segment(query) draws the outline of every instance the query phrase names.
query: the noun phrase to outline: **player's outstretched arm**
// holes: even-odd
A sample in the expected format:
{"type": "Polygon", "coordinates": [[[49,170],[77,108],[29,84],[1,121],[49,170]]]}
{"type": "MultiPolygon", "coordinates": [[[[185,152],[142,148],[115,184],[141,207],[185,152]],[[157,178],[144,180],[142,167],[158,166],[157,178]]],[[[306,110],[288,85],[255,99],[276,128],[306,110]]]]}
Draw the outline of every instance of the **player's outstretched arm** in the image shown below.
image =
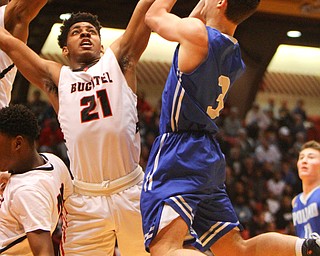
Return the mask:
{"type": "Polygon", "coordinates": [[[7,5],[5,12],[4,19],[5,28],[14,36],[25,42],[26,42],[28,35],[28,29],[30,22],[34,19],[41,9],[47,2],[47,0],[11,0],[7,5]]]}
{"type": "Polygon", "coordinates": [[[43,59],[37,54],[33,51],[24,43],[20,40],[14,37],[5,29],[0,27],[0,49],[4,51],[12,60],[15,64],[24,77],[30,82],[48,94],[49,97],[52,104],[55,106],[58,102],[53,102],[50,94],[52,86],[57,86],[59,79],[60,71],[62,64],[47,60],[43,59]]]}
{"type": "Polygon", "coordinates": [[[123,35],[112,43],[110,46],[116,57],[124,75],[129,86],[135,93],[137,89],[136,78],[136,65],[147,46],[151,32],[150,28],[146,25],[144,21],[146,12],[154,1],[155,0],[140,0],[137,5],[134,11],[127,27],[123,35]]]}
{"type": "Polygon", "coordinates": [[[201,63],[204,58],[206,57],[208,49],[208,37],[204,21],[200,14],[204,5],[202,1],[199,2],[189,17],[182,18],[170,12],[177,0],[156,0],[147,12],[145,20],[146,24],[155,32],[165,39],[171,41],[180,43],[179,56],[179,67],[182,72],[190,72],[201,63]]]}
{"type": "Polygon", "coordinates": [[[117,57],[128,56],[133,63],[137,63],[141,56],[147,46],[151,31],[149,27],[145,23],[145,15],[147,11],[155,0],[140,0],[135,8],[130,20],[124,33],[124,34],[111,45],[112,50],[114,51],[117,57]]]}

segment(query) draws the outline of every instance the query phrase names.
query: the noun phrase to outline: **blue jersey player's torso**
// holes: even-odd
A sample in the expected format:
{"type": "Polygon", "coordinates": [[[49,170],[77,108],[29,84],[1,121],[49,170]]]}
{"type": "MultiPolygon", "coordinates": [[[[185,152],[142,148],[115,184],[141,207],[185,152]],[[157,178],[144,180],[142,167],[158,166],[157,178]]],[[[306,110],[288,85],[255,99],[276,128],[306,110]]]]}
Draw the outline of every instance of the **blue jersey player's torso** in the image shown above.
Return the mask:
{"type": "Polygon", "coordinates": [[[297,196],[293,206],[293,222],[297,236],[303,238],[309,238],[311,234],[315,232],[320,234],[320,187],[318,187],[310,193],[306,199],[302,198],[301,199],[302,193],[297,196]]]}
{"type": "Polygon", "coordinates": [[[238,43],[234,43],[231,39],[214,29],[207,27],[209,44],[209,49],[207,58],[194,72],[187,74],[180,72],[178,68],[178,57],[179,45],[174,54],[173,62],[165,87],[162,97],[162,107],[160,123],[160,133],[183,131],[196,131],[212,133],[216,133],[218,129],[213,120],[218,116],[223,107],[223,103],[226,98],[226,94],[236,78],[240,75],[244,68],[238,43]]]}

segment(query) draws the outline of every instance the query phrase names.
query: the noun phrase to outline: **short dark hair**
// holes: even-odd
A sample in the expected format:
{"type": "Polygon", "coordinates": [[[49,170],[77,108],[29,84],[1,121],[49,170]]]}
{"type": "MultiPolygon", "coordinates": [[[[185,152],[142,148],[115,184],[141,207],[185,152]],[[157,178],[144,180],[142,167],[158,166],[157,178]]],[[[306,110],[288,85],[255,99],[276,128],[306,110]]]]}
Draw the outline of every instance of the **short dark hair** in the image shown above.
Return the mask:
{"type": "Polygon", "coordinates": [[[38,138],[40,130],[37,119],[34,113],[30,109],[25,106],[20,104],[11,105],[11,106],[0,109],[0,132],[6,135],[11,137],[15,137],[19,135],[24,136],[31,142],[35,141],[38,138]]]}
{"type": "Polygon", "coordinates": [[[102,27],[98,19],[98,16],[87,12],[80,12],[76,13],[72,13],[69,19],[63,20],[63,24],[60,28],[60,34],[58,37],[58,43],[61,49],[62,48],[67,45],[67,39],[68,33],[72,25],[79,22],[87,22],[91,24],[95,27],[98,32],[100,37],[101,37],[100,30],[102,27]]]}
{"type": "Polygon", "coordinates": [[[257,9],[260,2],[260,0],[227,0],[227,8],[225,14],[228,20],[229,20],[235,24],[238,25],[252,15],[257,9]]]}

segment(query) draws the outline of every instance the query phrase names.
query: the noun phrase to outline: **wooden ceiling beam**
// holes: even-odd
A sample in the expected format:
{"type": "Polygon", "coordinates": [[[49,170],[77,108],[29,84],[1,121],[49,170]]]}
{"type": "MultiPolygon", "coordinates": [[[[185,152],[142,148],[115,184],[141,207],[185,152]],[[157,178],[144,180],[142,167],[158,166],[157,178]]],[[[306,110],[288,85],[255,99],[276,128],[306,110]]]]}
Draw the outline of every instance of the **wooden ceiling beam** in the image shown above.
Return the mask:
{"type": "Polygon", "coordinates": [[[320,1],[318,0],[262,0],[259,6],[258,11],[259,12],[280,15],[292,16],[315,19],[320,19],[320,1]]]}

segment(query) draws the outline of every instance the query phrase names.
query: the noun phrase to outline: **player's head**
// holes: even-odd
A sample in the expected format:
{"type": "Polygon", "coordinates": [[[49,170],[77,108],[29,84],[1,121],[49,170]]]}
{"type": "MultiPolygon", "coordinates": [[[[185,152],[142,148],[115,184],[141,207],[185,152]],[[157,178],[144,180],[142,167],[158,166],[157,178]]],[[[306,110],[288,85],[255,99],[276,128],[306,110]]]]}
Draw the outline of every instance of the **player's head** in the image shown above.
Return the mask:
{"type": "Polygon", "coordinates": [[[299,177],[302,178],[306,176],[310,176],[314,178],[314,180],[319,180],[320,178],[320,145],[317,141],[311,140],[302,145],[300,153],[298,158],[297,165],[299,173],[299,177]]]}
{"type": "Polygon", "coordinates": [[[18,105],[14,105],[0,109],[0,135],[7,137],[14,138],[20,136],[26,138],[32,145],[38,137],[40,131],[37,120],[35,116],[32,111],[25,106],[17,104],[18,105]]]}
{"type": "Polygon", "coordinates": [[[237,25],[244,21],[245,20],[249,17],[256,11],[258,6],[260,2],[260,0],[226,0],[227,2],[227,7],[225,12],[225,16],[226,16],[228,20],[237,25]]]}
{"type": "Polygon", "coordinates": [[[90,13],[84,12],[79,12],[77,13],[72,13],[69,19],[64,20],[63,24],[60,28],[60,34],[58,37],[58,43],[60,47],[61,48],[62,48],[67,45],[67,41],[68,33],[70,29],[75,23],[82,22],[87,22],[93,25],[98,32],[100,37],[101,37],[100,33],[101,25],[99,21],[97,16],[90,13]]]}

